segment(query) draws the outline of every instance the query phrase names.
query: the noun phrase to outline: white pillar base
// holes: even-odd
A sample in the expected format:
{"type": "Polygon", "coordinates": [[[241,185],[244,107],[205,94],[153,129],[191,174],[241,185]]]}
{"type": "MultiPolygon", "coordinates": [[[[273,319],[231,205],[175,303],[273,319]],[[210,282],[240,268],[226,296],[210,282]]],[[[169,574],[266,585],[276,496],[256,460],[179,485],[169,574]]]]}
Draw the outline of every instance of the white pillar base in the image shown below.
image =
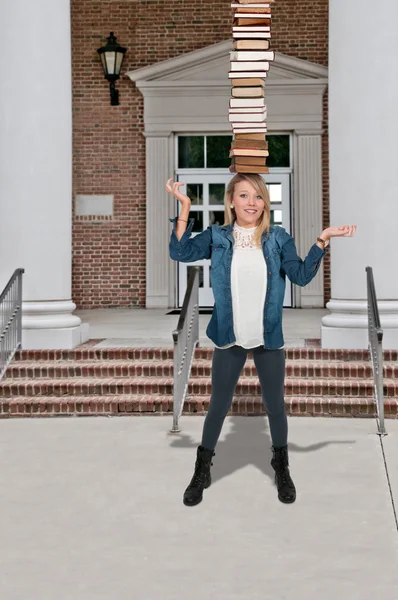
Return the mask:
{"type": "MultiPolygon", "coordinates": [[[[350,300],[338,300],[332,299],[325,307],[332,312],[321,319],[321,348],[360,349],[369,349],[367,301],[350,300]]],[[[383,331],[383,337],[382,344],[383,350],[398,350],[398,301],[378,301],[378,305],[381,327],[383,331]]]]}
{"type": "Polygon", "coordinates": [[[77,307],[72,301],[54,301],[50,302],[24,302],[22,306],[22,349],[71,349],[84,342],[89,339],[89,325],[82,323],[80,318],[72,314],[77,307]]]}
{"type": "Polygon", "coordinates": [[[22,350],[63,349],[72,349],[85,342],[89,339],[89,324],[83,324],[78,327],[65,329],[22,330],[22,350]]]}

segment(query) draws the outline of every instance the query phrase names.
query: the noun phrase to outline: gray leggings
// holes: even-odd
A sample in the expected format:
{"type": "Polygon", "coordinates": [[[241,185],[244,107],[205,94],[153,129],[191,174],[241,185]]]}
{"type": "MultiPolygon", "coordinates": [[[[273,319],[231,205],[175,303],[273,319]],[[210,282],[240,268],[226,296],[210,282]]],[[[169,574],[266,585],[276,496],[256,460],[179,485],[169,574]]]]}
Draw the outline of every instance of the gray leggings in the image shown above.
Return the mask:
{"type": "MultiPolygon", "coordinates": [[[[214,450],[216,446],[225,418],[230,409],[235,389],[246,361],[248,350],[236,345],[224,350],[215,348],[212,363],[212,391],[209,408],[204,423],[201,446],[214,450]]],[[[285,355],[284,349],[266,350],[262,345],[251,350],[260,382],[262,393],[262,399],[267,412],[273,446],[278,447],[287,445],[288,427],[284,401],[285,355]]]]}

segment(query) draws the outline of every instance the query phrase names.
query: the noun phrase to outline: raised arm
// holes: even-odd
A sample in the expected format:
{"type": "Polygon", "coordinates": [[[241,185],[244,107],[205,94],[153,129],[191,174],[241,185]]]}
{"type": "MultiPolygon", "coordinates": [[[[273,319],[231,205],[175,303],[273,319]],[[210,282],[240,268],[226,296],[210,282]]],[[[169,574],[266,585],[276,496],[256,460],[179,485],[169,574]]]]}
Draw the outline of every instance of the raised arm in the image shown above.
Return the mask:
{"type": "Polygon", "coordinates": [[[195,219],[189,217],[191,203],[190,198],[179,191],[178,187],[185,184],[182,182],[176,182],[172,183],[172,178],[166,182],[166,191],[178,199],[181,205],[181,211],[179,216],[169,220],[174,224],[170,239],[169,248],[170,258],[180,262],[194,262],[198,260],[210,258],[211,250],[211,242],[212,236],[210,227],[195,237],[191,238],[192,229],[195,219]]]}

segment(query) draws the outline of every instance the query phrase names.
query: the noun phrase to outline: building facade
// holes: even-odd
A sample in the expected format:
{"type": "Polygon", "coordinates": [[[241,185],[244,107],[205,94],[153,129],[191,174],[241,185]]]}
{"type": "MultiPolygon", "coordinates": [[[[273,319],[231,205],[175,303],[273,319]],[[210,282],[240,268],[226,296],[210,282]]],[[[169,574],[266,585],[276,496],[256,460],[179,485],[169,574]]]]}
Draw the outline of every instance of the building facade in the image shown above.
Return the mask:
{"type": "MultiPolygon", "coordinates": [[[[74,313],[75,308],[122,307],[179,307],[182,301],[190,265],[179,266],[168,259],[169,218],[176,214],[177,204],[163,189],[169,176],[186,182],[192,198],[197,233],[209,223],[222,221],[221,200],[223,188],[230,177],[225,152],[232,136],[227,114],[230,89],[228,74],[232,18],[230,2],[137,0],[37,0],[32,7],[28,0],[1,3],[8,49],[1,58],[3,71],[9,73],[3,81],[0,151],[2,230],[0,249],[9,258],[0,266],[0,288],[16,266],[25,268],[24,322],[25,346],[39,347],[56,343],[71,347],[84,337],[82,325],[74,313]],[[120,106],[112,106],[97,51],[111,31],[127,50],[119,82],[120,106]]],[[[366,147],[364,101],[378,101],[380,119],[391,127],[398,121],[390,101],[398,93],[396,84],[389,85],[386,70],[367,58],[367,66],[377,79],[377,88],[371,87],[359,50],[368,0],[353,0],[348,9],[341,0],[330,3],[326,0],[278,0],[273,4],[271,48],[277,53],[266,82],[268,139],[272,149],[269,175],[264,177],[271,193],[273,222],[284,226],[295,239],[299,254],[304,258],[319,233],[329,225],[358,224],[357,239],[333,241],[318,278],[305,288],[287,286],[285,306],[299,308],[327,306],[332,311],[322,326],[322,344],[343,347],[366,347],[366,279],[362,259],[375,269],[385,269],[376,241],[373,254],[359,233],[375,226],[372,216],[364,214],[362,202],[369,197],[369,211],[385,160],[392,167],[384,181],[389,193],[383,197],[384,213],[397,214],[390,196],[398,187],[392,163],[396,153],[390,128],[384,131],[373,168],[367,171],[359,161],[366,147]],[[361,182],[370,177],[374,183],[364,187],[361,182]],[[334,90],[333,107],[327,100],[334,90]],[[347,262],[346,251],[354,253],[347,262]]],[[[382,318],[388,315],[389,344],[397,343],[397,284],[381,275],[377,279],[382,318]]],[[[392,0],[382,0],[379,8],[385,29],[378,31],[385,56],[395,56],[395,36],[384,35],[397,9],[392,0]]],[[[201,304],[207,307],[213,304],[207,264],[201,264],[201,304]]]]}

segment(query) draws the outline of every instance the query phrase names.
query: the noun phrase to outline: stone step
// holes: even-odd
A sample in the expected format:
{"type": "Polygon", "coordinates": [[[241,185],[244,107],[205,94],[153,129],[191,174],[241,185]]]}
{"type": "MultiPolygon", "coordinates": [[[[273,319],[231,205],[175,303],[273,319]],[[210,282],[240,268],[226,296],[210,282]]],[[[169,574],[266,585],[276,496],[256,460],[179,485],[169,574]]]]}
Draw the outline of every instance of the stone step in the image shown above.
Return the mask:
{"type": "MultiPolygon", "coordinates": [[[[96,395],[89,396],[67,395],[60,397],[55,396],[39,397],[16,396],[12,398],[0,398],[0,418],[14,417],[96,416],[118,416],[161,415],[170,417],[170,422],[164,427],[171,428],[172,424],[173,398],[167,395],[135,395],[128,394],[116,396],[96,395]]],[[[321,396],[291,396],[285,398],[285,403],[287,414],[293,416],[354,417],[377,417],[377,412],[373,399],[368,397],[349,397],[333,396],[325,398],[321,396]]],[[[234,397],[229,415],[265,415],[266,413],[260,397],[251,395],[241,397],[234,397]]],[[[203,396],[187,397],[182,416],[204,416],[209,409],[210,395],[203,396]]],[[[385,418],[398,418],[398,398],[385,398],[385,418]]],[[[180,420],[180,427],[184,429],[184,423],[180,420]]]]}
{"type": "MultiPolygon", "coordinates": [[[[138,394],[171,395],[173,391],[173,378],[155,377],[147,378],[143,377],[121,378],[85,378],[41,379],[37,380],[27,379],[11,380],[7,379],[0,381],[0,399],[15,396],[40,396],[89,395],[138,394]]],[[[290,396],[294,395],[303,396],[331,396],[374,397],[374,386],[373,379],[352,380],[324,379],[304,379],[288,377],[285,380],[285,395],[290,396]]],[[[236,396],[257,395],[261,394],[260,384],[257,378],[249,378],[241,377],[236,388],[236,396]]],[[[211,378],[200,378],[189,380],[188,389],[188,394],[197,395],[206,395],[211,393],[211,378]]],[[[398,380],[384,378],[384,397],[398,397],[398,380]]]]}
{"type": "MultiPolygon", "coordinates": [[[[10,365],[2,381],[25,379],[80,378],[84,377],[97,378],[173,377],[173,360],[141,360],[129,361],[115,359],[111,361],[89,360],[74,361],[70,360],[46,361],[18,361],[10,365]]],[[[373,379],[372,365],[367,361],[355,361],[348,362],[332,361],[286,360],[286,377],[304,378],[365,379],[373,379]]],[[[211,360],[198,359],[192,364],[191,378],[206,377],[211,377],[211,360]]],[[[383,365],[383,378],[398,379],[398,363],[385,363],[383,365]]],[[[257,373],[253,359],[247,359],[242,375],[244,377],[257,377],[257,373]]]]}
{"type": "MultiPolygon", "coordinates": [[[[91,347],[71,350],[23,350],[16,353],[14,361],[92,360],[164,360],[173,359],[173,348],[101,348],[91,347]]],[[[313,360],[366,361],[370,362],[369,350],[355,349],[326,349],[310,347],[286,347],[285,352],[286,358],[290,360],[313,360]]],[[[195,350],[195,359],[211,360],[213,353],[213,348],[200,347],[195,350]]],[[[398,362],[398,350],[383,350],[383,360],[389,362],[398,362]]]]}

